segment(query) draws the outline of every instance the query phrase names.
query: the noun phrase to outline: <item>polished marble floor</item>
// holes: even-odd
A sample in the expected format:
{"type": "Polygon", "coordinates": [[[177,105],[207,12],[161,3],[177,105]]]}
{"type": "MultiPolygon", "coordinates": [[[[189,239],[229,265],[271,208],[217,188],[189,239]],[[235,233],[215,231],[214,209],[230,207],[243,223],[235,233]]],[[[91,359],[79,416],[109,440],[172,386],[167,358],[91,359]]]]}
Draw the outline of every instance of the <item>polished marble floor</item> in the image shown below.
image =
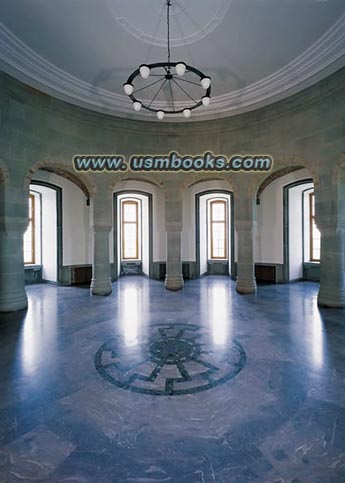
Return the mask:
{"type": "Polygon", "coordinates": [[[236,293],[234,283],[226,277],[207,277],[186,283],[183,292],[167,292],[161,283],[142,277],[128,276],[113,285],[113,295],[106,297],[91,297],[87,288],[56,287],[51,285],[28,286],[29,308],[26,313],[0,315],[0,482],[151,483],[165,482],[178,483],[345,483],[345,310],[317,309],[317,283],[303,283],[259,287],[257,295],[241,296],[236,293]]]}

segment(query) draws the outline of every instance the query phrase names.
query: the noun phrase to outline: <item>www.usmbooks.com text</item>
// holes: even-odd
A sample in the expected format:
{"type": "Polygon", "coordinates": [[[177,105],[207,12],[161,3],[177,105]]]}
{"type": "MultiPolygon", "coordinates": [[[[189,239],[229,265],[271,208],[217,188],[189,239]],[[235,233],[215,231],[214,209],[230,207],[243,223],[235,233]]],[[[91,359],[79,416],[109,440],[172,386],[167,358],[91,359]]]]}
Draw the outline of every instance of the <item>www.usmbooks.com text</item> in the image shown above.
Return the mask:
{"type": "Polygon", "coordinates": [[[242,171],[246,172],[253,171],[271,171],[273,164],[273,158],[269,155],[235,155],[231,157],[227,157],[222,155],[217,156],[208,151],[202,155],[193,156],[189,155],[182,156],[175,152],[172,152],[168,155],[132,155],[128,163],[123,155],[76,155],[73,159],[73,164],[76,171],[111,172],[131,170],[135,172],[142,171],[166,171],[175,172],[182,171],[186,172],[191,171],[231,171],[235,172],[242,171]]]}

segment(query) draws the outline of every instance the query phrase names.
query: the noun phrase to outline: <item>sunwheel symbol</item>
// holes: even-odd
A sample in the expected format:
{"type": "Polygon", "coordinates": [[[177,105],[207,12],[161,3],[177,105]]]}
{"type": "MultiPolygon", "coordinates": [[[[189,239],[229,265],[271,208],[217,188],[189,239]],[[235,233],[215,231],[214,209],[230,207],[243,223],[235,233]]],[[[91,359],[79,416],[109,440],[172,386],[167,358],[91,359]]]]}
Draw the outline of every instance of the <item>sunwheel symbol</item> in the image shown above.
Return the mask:
{"type": "Polygon", "coordinates": [[[173,396],[198,392],[210,389],[224,383],[233,378],[242,370],[246,360],[245,350],[236,340],[231,340],[226,350],[218,351],[211,347],[206,342],[209,338],[207,330],[195,325],[174,323],[151,326],[152,332],[151,336],[144,340],[132,351],[125,350],[119,338],[113,338],[104,343],[97,352],[95,356],[95,366],[100,375],[109,382],[120,388],[144,394],[173,396]]]}

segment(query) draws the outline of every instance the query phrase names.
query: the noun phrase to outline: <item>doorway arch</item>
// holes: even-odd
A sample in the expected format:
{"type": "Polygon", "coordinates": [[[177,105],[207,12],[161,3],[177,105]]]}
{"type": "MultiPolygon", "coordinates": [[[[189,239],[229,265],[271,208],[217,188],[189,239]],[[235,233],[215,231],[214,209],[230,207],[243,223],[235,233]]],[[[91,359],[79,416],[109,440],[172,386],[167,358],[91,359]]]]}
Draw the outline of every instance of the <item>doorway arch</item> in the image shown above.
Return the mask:
{"type": "Polygon", "coordinates": [[[140,217],[140,224],[142,232],[140,236],[141,250],[141,262],[143,265],[143,257],[147,258],[147,265],[148,269],[142,272],[152,278],[153,278],[153,197],[152,193],[135,189],[126,189],[114,193],[114,221],[113,225],[114,249],[114,262],[115,280],[121,275],[121,264],[122,236],[121,231],[122,217],[120,208],[121,206],[121,200],[125,199],[132,200],[145,201],[141,204],[140,217]],[[147,230],[147,234],[143,234],[143,230],[147,230]],[[147,244],[147,248],[143,246],[147,244]],[[144,249],[146,253],[142,253],[144,249]],[[146,207],[143,207],[144,202],[146,207]]]}
{"type": "MultiPolygon", "coordinates": [[[[48,280],[63,285],[69,285],[87,283],[91,280],[91,257],[92,243],[90,235],[90,206],[89,199],[94,193],[90,180],[86,186],[84,178],[80,179],[75,174],[66,172],[58,163],[37,162],[29,171],[25,180],[25,184],[28,193],[30,185],[38,191],[52,192],[56,198],[54,210],[54,226],[56,226],[56,253],[50,255],[57,259],[57,274],[54,280],[48,277],[48,280]]],[[[38,282],[26,268],[28,282],[38,282]]],[[[52,204],[51,198],[48,204],[52,204]]],[[[50,220],[45,224],[49,225],[50,220]]]]}
{"type": "Polygon", "coordinates": [[[283,187],[283,230],[283,254],[284,266],[283,270],[284,276],[284,281],[287,282],[303,279],[303,266],[305,259],[304,239],[305,237],[305,209],[304,192],[313,190],[314,186],[314,182],[312,178],[306,178],[288,184],[283,187]],[[300,205],[301,212],[298,215],[297,226],[292,227],[291,223],[293,206],[292,208],[291,204],[296,202],[295,197],[298,197],[297,201],[300,205]],[[293,248],[291,245],[293,240],[302,246],[297,247],[298,257],[300,259],[302,268],[298,268],[299,263],[297,259],[293,265],[292,262],[292,254],[293,248]],[[297,232],[295,234],[291,233],[292,228],[297,232]]]}
{"type": "MultiPolygon", "coordinates": [[[[204,234],[208,239],[208,217],[206,213],[206,226],[201,226],[205,223],[201,219],[201,211],[202,199],[221,199],[222,197],[228,200],[228,209],[226,210],[227,214],[228,226],[227,230],[229,235],[227,244],[228,246],[228,275],[235,279],[235,239],[234,216],[234,196],[232,191],[223,189],[208,189],[195,194],[195,232],[196,236],[195,240],[196,248],[196,269],[197,277],[200,277],[204,273],[201,273],[201,240],[201,230],[205,231],[204,234]]],[[[206,250],[206,256],[208,259],[207,252],[207,247],[206,250]]]]}
{"type": "MultiPolygon", "coordinates": [[[[40,235],[41,239],[40,244],[42,244],[40,257],[41,273],[41,278],[45,281],[44,269],[45,261],[45,250],[44,246],[48,242],[43,239],[45,233],[49,231],[53,231],[53,237],[55,238],[56,248],[56,252],[55,249],[55,245],[53,248],[55,252],[55,260],[52,264],[53,272],[56,272],[56,279],[50,280],[51,282],[62,283],[63,257],[63,243],[62,198],[62,188],[52,183],[39,180],[31,180],[30,185],[30,192],[32,187],[37,187],[37,192],[41,195],[40,210],[40,235]],[[51,190],[54,194],[54,199],[51,200],[50,212],[44,213],[45,208],[43,205],[43,197],[46,190],[51,190]],[[43,227],[44,220],[48,220],[51,216],[51,211],[53,210],[53,215],[56,215],[56,223],[54,227],[43,227]]],[[[46,254],[49,259],[51,254],[46,254]]]]}

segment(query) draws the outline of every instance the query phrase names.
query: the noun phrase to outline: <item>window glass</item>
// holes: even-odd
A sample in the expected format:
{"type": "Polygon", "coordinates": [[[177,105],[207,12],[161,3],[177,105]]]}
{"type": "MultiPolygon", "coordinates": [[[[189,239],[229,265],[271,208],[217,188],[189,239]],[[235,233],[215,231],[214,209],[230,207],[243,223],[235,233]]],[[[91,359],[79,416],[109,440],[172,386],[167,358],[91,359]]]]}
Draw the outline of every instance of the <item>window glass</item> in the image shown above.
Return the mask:
{"type": "Polygon", "coordinates": [[[210,233],[211,255],[211,259],[225,259],[227,256],[227,252],[226,248],[227,244],[226,225],[226,202],[221,200],[215,200],[210,202],[210,233]]]}
{"type": "Polygon", "coordinates": [[[211,207],[212,205],[212,217],[213,221],[224,221],[225,219],[225,203],[223,202],[212,202],[211,207]]]}
{"type": "Polygon", "coordinates": [[[133,203],[125,202],[124,205],[124,221],[127,222],[136,222],[136,210],[137,212],[136,202],[135,204],[133,203]]]}
{"type": "Polygon", "coordinates": [[[310,261],[320,261],[321,236],[320,232],[317,227],[315,221],[315,198],[314,193],[310,193],[309,197],[310,203],[310,261]]]}
{"type": "Polygon", "coordinates": [[[138,224],[138,202],[130,200],[132,201],[122,201],[122,259],[138,259],[139,255],[138,224]]]}
{"type": "Polygon", "coordinates": [[[28,210],[29,209],[28,215],[29,221],[27,229],[24,235],[23,241],[24,259],[24,264],[35,264],[35,199],[33,194],[29,194],[28,210]]]}

